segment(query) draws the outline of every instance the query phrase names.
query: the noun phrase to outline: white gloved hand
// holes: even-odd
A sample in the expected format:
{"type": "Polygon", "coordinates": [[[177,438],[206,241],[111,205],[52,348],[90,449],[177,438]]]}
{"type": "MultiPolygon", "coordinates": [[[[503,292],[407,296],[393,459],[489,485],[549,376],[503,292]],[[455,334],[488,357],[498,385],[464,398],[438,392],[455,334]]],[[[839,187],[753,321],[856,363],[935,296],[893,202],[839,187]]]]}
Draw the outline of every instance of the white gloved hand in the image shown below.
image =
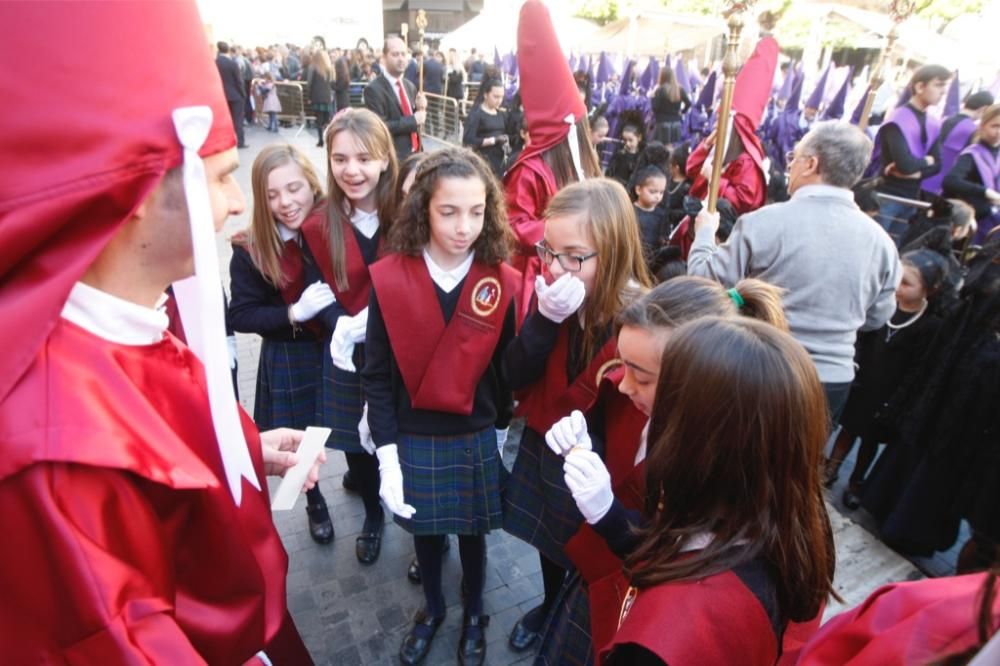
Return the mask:
{"type": "Polygon", "coordinates": [[[403,480],[396,444],[389,444],[377,448],[376,453],[379,463],[379,468],[381,480],[379,494],[388,509],[394,514],[406,519],[411,518],[415,512],[415,508],[404,503],[403,480]]]}
{"type": "Polygon", "coordinates": [[[338,318],[331,340],[330,351],[333,364],[340,369],[350,372],[358,372],[353,362],[354,347],[357,343],[360,329],[360,341],[364,340],[367,325],[368,307],[353,317],[344,315],[338,318]]]}
{"type": "Polygon", "coordinates": [[[351,341],[355,344],[365,343],[368,319],[368,308],[367,306],[360,312],[351,319],[352,323],[348,334],[351,341]]]}
{"type": "Polygon", "coordinates": [[[587,424],[582,412],[574,410],[570,415],[561,419],[555,423],[545,435],[546,444],[557,455],[564,456],[577,446],[588,451],[593,449],[591,439],[587,431],[587,424]]]}
{"type": "Polygon", "coordinates": [[[499,428],[495,429],[498,451],[502,457],[503,450],[508,437],[509,427],[508,428],[500,429],[499,428]]]}
{"type": "Polygon", "coordinates": [[[309,321],[325,308],[335,302],[336,298],[329,286],[324,282],[318,281],[305,288],[298,301],[289,307],[290,317],[296,322],[302,322],[309,321]]]}
{"type": "Polygon", "coordinates": [[[368,454],[375,455],[376,447],[373,441],[368,421],[368,403],[365,401],[361,419],[358,425],[358,430],[361,446],[368,454]]]}
{"type": "Polygon", "coordinates": [[[538,308],[542,315],[556,323],[561,323],[580,308],[584,300],[586,293],[585,287],[582,281],[573,275],[566,273],[550,285],[546,285],[544,277],[539,275],[536,279],[535,292],[537,296],[538,308]]]}
{"type": "Polygon", "coordinates": [[[595,524],[605,516],[614,502],[610,476],[601,458],[592,451],[577,450],[565,458],[564,467],[564,479],[581,513],[589,524],[595,524]]]}

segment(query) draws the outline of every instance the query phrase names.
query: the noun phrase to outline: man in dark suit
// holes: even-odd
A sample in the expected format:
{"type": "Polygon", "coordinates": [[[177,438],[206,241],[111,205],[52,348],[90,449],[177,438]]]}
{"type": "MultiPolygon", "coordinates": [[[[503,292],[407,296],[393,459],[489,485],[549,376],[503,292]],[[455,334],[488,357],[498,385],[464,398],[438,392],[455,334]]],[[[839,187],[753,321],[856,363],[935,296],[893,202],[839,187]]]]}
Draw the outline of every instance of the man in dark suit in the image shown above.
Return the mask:
{"type": "Polygon", "coordinates": [[[430,57],[424,59],[424,92],[442,96],[444,93],[445,69],[443,61],[443,55],[439,50],[430,57]]]}
{"type": "Polygon", "coordinates": [[[216,63],[223,85],[225,95],[232,118],[233,125],[236,132],[239,148],[247,147],[244,138],[243,125],[244,107],[246,96],[243,80],[239,65],[229,56],[230,48],[226,42],[220,41],[217,43],[218,51],[216,63]]]}
{"type": "MultiPolygon", "coordinates": [[[[429,57],[424,57],[423,86],[423,92],[440,96],[444,95],[445,70],[442,53],[438,51],[429,57]]],[[[442,100],[436,100],[436,103],[428,106],[428,134],[439,136],[442,129],[444,108],[442,100]]]]}
{"type": "Polygon", "coordinates": [[[415,86],[403,78],[407,63],[407,53],[405,43],[398,37],[393,36],[386,39],[383,49],[384,66],[382,74],[371,81],[364,91],[364,105],[383,119],[392,135],[398,159],[402,161],[413,152],[419,151],[421,147],[419,131],[426,121],[426,98],[421,94],[417,94],[415,86]]]}

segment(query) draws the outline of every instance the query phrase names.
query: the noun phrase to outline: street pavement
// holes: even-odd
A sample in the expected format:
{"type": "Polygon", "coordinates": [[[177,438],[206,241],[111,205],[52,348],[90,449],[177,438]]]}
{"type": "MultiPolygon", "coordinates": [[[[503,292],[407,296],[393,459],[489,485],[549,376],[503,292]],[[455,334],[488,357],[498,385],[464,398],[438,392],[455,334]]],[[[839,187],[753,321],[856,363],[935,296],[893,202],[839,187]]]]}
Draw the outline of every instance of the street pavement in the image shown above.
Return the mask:
{"type": "MultiPolygon", "coordinates": [[[[342,454],[332,451],[321,475],[321,487],[330,507],[336,533],[334,543],[321,546],[309,539],[303,497],[292,511],[274,513],[274,519],[289,556],[288,605],[316,663],[336,666],[396,664],[399,647],[414,613],[422,606],[421,588],[409,582],[405,573],[413,554],[412,538],[395,524],[386,524],[380,560],[370,567],[358,563],[354,553],[355,539],[362,527],[363,509],[360,498],[342,490],[341,480],[346,468],[342,454]]],[[[523,613],[539,603],[542,589],[538,557],[531,547],[501,531],[488,535],[488,557],[484,604],[492,619],[487,631],[487,665],[530,664],[533,655],[515,653],[507,647],[506,636],[523,613]]],[[[873,534],[872,520],[861,512],[846,512],[838,500],[845,484],[843,480],[829,494],[838,501],[830,506],[837,552],[836,590],[851,607],[883,583],[923,577],[921,570],[883,545],[873,534]]],[[[222,280],[228,291],[229,237],[250,223],[250,170],[254,158],[265,145],[286,140],[301,149],[312,160],[325,184],[326,162],[324,149],[316,147],[316,131],[284,127],[277,135],[252,126],[245,131],[249,148],[239,150],[241,165],[236,175],[248,199],[245,213],[230,219],[218,239],[222,280]]],[[[443,577],[449,617],[439,630],[426,664],[455,664],[462,612],[458,588],[461,572],[455,539],[445,562],[443,577]]],[[[238,345],[240,402],[252,414],[259,343],[257,336],[239,334],[238,345]]],[[[917,562],[926,571],[939,576],[953,571],[953,552],[917,562]]],[[[517,435],[511,435],[503,458],[509,470],[516,452],[517,435]]],[[[826,611],[827,618],[844,607],[833,601],[826,611]]],[[[840,478],[849,476],[853,460],[847,461],[840,478]]]]}

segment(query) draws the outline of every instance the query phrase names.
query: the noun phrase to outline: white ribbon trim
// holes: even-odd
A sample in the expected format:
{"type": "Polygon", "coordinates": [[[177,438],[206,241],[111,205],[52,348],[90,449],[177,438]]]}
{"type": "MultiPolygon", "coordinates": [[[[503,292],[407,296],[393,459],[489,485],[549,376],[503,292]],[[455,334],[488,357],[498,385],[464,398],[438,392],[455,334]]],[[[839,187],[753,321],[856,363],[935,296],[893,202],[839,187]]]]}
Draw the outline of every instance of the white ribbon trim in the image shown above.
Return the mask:
{"type": "Polygon", "coordinates": [[[576,120],[572,114],[568,114],[563,120],[571,127],[566,138],[568,143],[572,159],[573,165],[579,181],[585,180],[585,175],[582,166],[579,145],[579,138],[576,126],[576,120]]]}
{"type": "Polygon", "coordinates": [[[183,181],[190,222],[195,276],[173,283],[174,293],[190,348],[204,364],[213,424],[229,489],[237,506],[241,503],[242,487],[241,478],[245,478],[256,490],[260,488],[243,432],[231,380],[224,322],[224,307],[212,212],[204,164],[198,153],[209,133],[212,122],[212,110],[206,106],[176,108],[172,114],[176,133],[183,148],[183,181]]]}

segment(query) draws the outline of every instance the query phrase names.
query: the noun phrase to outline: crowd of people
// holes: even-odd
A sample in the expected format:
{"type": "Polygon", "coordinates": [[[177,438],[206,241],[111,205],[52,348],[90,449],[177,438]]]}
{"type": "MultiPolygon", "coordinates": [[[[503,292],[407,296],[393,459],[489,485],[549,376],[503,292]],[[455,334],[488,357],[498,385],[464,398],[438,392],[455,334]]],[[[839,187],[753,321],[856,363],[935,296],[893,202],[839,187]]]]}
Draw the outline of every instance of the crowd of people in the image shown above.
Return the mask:
{"type": "MultiPolygon", "coordinates": [[[[460,664],[486,663],[486,534],[500,528],[539,551],[542,601],[518,619],[507,642],[540,664],[861,663],[958,663],[999,658],[1000,436],[992,409],[1000,386],[1000,232],[995,232],[1000,184],[1000,106],[973,90],[958,117],[941,122],[929,113],[948,85],[948,70],[929,64],[913,72],[908,101],[889,111],[875,136],[829,115],[782,125],[802,130],[773,171],[781,113],[800,113],[771,89],[780,54],[770,20],[735,83],[732,121],[717,129],[690,120],[715,102],[702,86],[688,92],[668,68],[649,95],[631,89],[628,71],[617,97],[594,104],[587,68],[573,75],[543,2],[526,0],[519,15],[517,91],[480,57],[423,68],[449,90],[455,72],[481,83],[462,146],[426,151],[419,130],[431,117],[407,73],[413,63],[401,38],[387,36],[378,60],[367,44],[348,54],[315,37],[309,49],[244,50],[220,42],[213,67],[193,3],[0,7],[11,53],[23,52],[42,29],[67,35],[67,47],[90,54],[68,93],[89,113],[46,127],[46,156],[10,170],[0,198],[0,304],[13,325],[0,334],[7,355],[0,375],[1,527],[19,540],[3,557],[0,650],[14,662],[311,664],[286,605],[287,558],[270,517],[265,475],[284,475],[308,426],[330,428],[326,447],[346,456],[345,486],[363,500],[365,519],[354,549],[361,567],[378,562],[387,518],[414,536],[409,578],[422,586],[425,601],[399,646],[401,664],[423,662],[447,613],[444,586],[460,586],[463,618],[455,656],[460,664]],[[950,548],[964,519],[972,528],[954,577],[892,585],[820,628],[834,586],[835,550],[824,489],[835,481],[857,438],[861,445],[843,505],[871,512],[886,543],[908,555],[950,548]],[[250,225],[231,238],[230,298],[224,307],[212,234],[246,205],[235,181],[248,81],[259,80],[266,114],[275,81],[297,77],[310,81],[324,165],[280,140],[262,149],[251,166],[250,225]],[[232,329],[262,337],[252,419],[235,404],[224,339],[223,310],[232,329]],[[148,84],[151,66],[158,84],[137,108],[99,106],[105,78],[119,86],[148,84]],[[356,71],[368,80],[363,109],[340,105],[337,83],[356,71]],[[452,535],[456,535],[463,578],[446,581],[441,566],[452,535]],[[167,56],[124,67],[120,55],[152,42],[167,56]],[[524,422],[512,470],[501,462],[513,420],[524,422]],[[899,230],[900,202],[916,211],[899,230]],[[711,182],[718,149],[722,178],[711,182]]],[[[317,480],[323,453],[304,480],[309,535],[320,545],[334,540],[336,523],[317,480]]],[[[20,113],[0,143],[12,151],[39,121],[20,113]]],[[[56,54],[41,54],[33,84],[56,71],[56,54]]],[[[17,100],[37,90],[12,85],[17,100]]]]}

